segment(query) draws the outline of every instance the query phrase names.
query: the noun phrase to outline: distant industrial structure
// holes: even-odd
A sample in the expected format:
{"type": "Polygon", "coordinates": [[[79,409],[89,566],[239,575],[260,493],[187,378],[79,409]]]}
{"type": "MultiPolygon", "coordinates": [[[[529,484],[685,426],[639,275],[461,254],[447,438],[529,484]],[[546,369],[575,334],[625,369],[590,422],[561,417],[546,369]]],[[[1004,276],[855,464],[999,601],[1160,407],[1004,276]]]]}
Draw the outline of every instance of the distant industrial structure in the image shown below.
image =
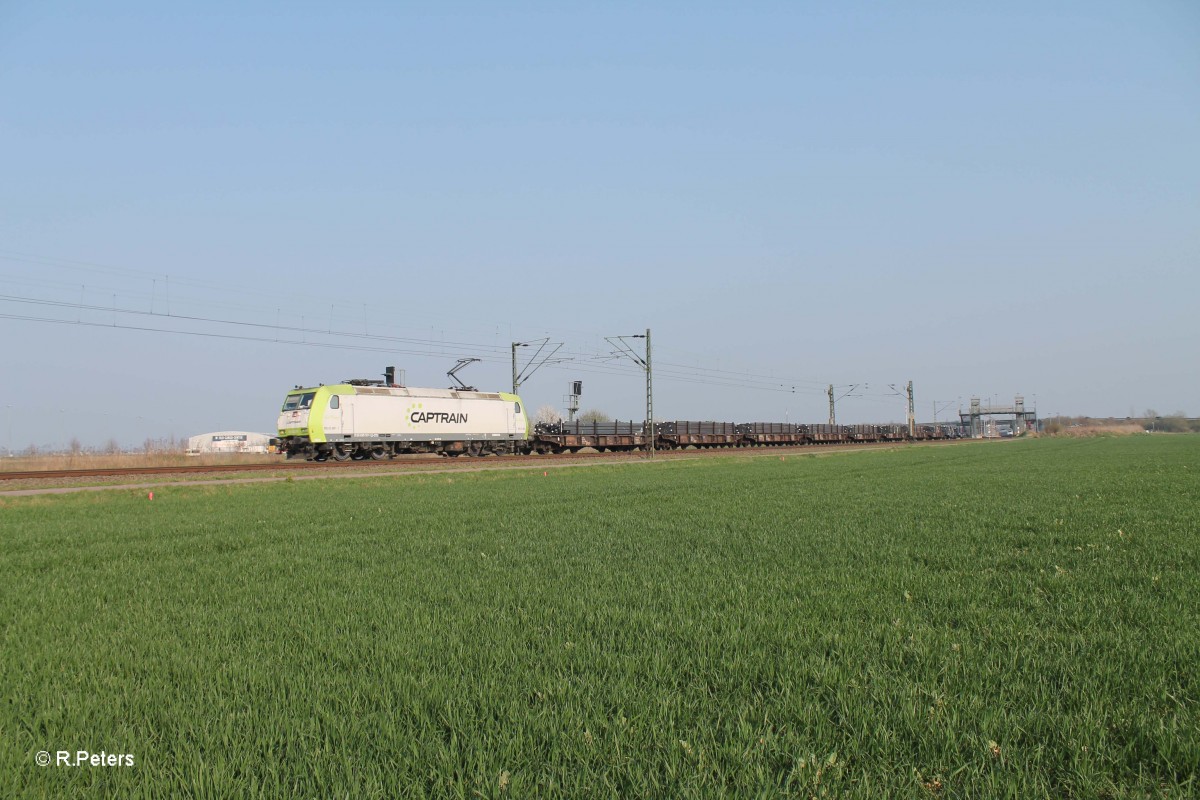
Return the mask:
{"type": "Polygon", "coordinates": [[[272,452],[276,441],[271,435],[261,433],[238,431],[226,431],[195,435],[189,438],[186,452],[191,455],[222,453],[250,453],[263,454],[272,452]]]}
{"type": "Polygon", "coordinates": [[[1002,428],[996,424],[995,417],[1011,417],[1003,429],[1011,432],[1007,435],[1020,435],[1031,429],[1037,430],[1038,422],[1036,409],[1026,410],[1024,396],[1017,395],[1010,406],[982,405],[981,398],[971,398],[969,410],[959,412],[960,422],[971,438],[993,437],[1002,435],[1002,428]]]}

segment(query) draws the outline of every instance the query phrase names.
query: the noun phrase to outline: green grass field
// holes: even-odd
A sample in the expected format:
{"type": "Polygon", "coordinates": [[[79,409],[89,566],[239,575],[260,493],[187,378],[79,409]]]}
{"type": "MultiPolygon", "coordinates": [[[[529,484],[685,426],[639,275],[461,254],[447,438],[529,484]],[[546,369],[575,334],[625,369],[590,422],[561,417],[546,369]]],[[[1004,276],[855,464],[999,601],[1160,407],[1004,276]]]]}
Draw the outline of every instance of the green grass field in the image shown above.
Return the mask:
{"type": "Polygon", "coordinates": [[[1200,794],[1200,436],[1145,436],[1086,440],[1044,440],[583,468],[157,490],[155,500],[121,491],[0,501],[0,797],[810,797],[1179,797],[1200,794]],[[134,766],[38,766],[42,750],[133,755],[134,766]]]}

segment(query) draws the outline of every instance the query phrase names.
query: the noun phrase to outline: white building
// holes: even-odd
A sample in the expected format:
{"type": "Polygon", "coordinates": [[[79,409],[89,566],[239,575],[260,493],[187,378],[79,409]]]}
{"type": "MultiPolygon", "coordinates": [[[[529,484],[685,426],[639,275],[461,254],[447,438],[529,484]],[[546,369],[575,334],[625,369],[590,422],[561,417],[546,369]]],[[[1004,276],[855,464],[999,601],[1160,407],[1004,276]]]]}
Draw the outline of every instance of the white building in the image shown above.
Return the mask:
{"type": "Polygon", "coordinates": [[[260,433],[237,431],[226,431],[196,435],[188,439],[187,454],[230,453],[271,453],[272,436],[260,433]]]}

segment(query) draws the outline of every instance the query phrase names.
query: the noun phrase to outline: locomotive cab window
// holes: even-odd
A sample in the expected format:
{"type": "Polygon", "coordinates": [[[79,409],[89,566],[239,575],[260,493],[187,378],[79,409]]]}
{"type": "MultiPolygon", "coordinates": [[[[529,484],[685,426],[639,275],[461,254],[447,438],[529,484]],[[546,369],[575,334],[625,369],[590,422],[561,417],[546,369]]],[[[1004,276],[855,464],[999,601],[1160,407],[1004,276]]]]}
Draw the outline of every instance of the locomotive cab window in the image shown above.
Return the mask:
{"type": "Polygon", "coordinates": [[[307,409],[311,407],[315,393],[312,392],[293,394],[287,396],[282,410],[287,411],[291,411],[307,409]]]}
{"type": "Polygon", "coordinates": [[[330,397],[329,406],[330,409],[338,409],[340,405],[339,395],[334,395],[330,397]]]}
{"type": "Polygon", "coordinates": [[[521,412],[521,407],[519,402],[514,402],[514,411],[518,414],[522,413],[521,412]]]}

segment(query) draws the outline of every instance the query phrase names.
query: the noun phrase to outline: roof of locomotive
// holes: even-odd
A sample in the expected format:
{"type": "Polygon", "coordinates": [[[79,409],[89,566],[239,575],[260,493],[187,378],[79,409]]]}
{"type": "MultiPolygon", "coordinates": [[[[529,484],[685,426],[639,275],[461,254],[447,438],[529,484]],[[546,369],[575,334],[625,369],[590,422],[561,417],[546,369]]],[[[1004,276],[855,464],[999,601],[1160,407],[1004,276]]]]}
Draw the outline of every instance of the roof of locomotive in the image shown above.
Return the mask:
{"type": "Polygon", "coordinates": [[[476,399],[501,400],[511,396],[500,392],[467,391],[456,389],[447,389],[392,386],[365,386],[343,383],[292,389],[288,394],[314,392],[318,389],[326,389],[333,393],[348,395],[376,395],[441,399],[476,399]]]}

